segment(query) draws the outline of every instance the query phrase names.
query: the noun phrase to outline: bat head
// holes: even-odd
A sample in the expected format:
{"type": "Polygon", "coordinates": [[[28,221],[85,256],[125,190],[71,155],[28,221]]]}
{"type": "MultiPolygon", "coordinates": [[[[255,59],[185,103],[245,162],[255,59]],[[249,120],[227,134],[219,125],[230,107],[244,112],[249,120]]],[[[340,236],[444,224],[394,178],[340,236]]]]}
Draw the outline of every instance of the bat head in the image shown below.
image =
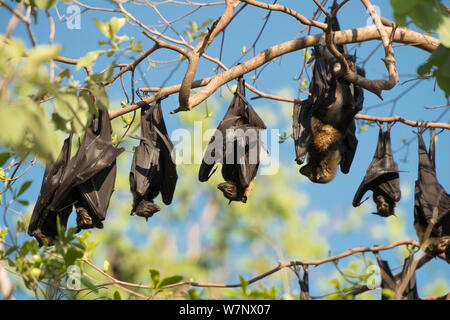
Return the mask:
{"type": "Polygon", "coordinates": [[[305,176],[309,178],[312,182],[324,184],[329,182],[333,180],[337,173],[338,166],[341,160],[340,153],[338,149],[321,153],[321,152],[314,151],[314,148],[311,148],[308,155],[307,164],[300,168],[300,173],[305,176]]]}
{"type": "Polygon", "coordinates": [[[390,199],[380,194],[378,194],[374,193],[374,200],[376,204],[377,210],[377,212],[373,213],[383,217],[388,217],[392,215],[395,215],[394,212],[395,203],[390,199]]]}
{"type": "Polygon", "coordinates": [[[138,203],[136,207],[132,209],[131,215],[135,215],[140,216],[146,218],[146,220],[154,215],[155,213],[160,211],[160,207],[151,201],[145,199],[141,199],[138,203]]]}
{"type": "Polygon", "coordinates": [[[53,246],[54,242],[54,238],[49,236],[48,236],[41,231],[41,229],[37,229],[33,231],[31,235],[32,236],[36,238],[39,244],[39,246],[43,246],[45,244],[49,246],[53,246]]]}
{"type": "MultiPolygon", "coordinates": [[[[424,250],[427,254],[432,256],[436,256],[444,260],[450,264],[450,236],[436,237],[430,236],[432,237],[427,238],[428,244],[424,250]]],[[[421,244],[425,243],[426,242],[421,242],[421,244]]]]}
{"type": "Polygon", "coordinates": [[[79,207],[76,207],[77,218],[76,216],[77,228],[77,232],[81,231],[83,229],[88,229],[96,227],[97,228],[102,229],[103,227],[103,223],[97,219],[93,218],[93,217],[84,206],[78,206],[79,207]]]}
{"type": "Polygon", "coordinates": [[[240,201],[244,203],[248,202],[247,201],[247,196],[245,196],[243,190],[240,190],[243,188],[238,187],[234,182],[230,181],[226,181],[226,182],[221,183],[216,187],[223,193],[224,197],[231,201],[240,201]]]}

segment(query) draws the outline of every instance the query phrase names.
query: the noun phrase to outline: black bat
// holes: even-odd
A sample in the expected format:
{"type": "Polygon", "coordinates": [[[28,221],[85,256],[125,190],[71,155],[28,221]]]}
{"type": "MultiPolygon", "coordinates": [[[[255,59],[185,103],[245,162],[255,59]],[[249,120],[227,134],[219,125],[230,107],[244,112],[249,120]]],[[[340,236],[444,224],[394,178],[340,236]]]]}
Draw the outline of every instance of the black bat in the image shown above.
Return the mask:
{"type": "Polygon", "coordinates": [[[427,151],[422,135],[423,130],[418,130],[418,154],[419,152],[418,178],[415,183],[414,220],[414,226],[421,245],[426,239],[427,228],[431,228],[429,238],[429,243],[425,251],[432,256],[437,256],[445,260],[450,263],[450,196],[439,183],[436,176],[435,159],[435,141],[436,135],[434,129],[430,129],[430,142],[429,151],[427,151]]]}
{"type": "Polygon", "coordinates": [[[410,274],[411,272],[412,265],[414,261],[414,255],[410,254],[404,261],[403,268],[399,278],[397,281],[393,275],[391,270],[387,261],[381,260],[378,254],[376,256],[380,268],[381,278],[382,300],[388,300],[392,298],[385,293],[383,293],[383,289],[390,289],[395,293],[401,283],[407,279],[408,281],[404,290],[402,293],[402,300],[418,300],[420,299],[418,295],[417,288],[415,273],[410,274]]]}
{"type": "Polygon", "coordinates": [[[28,231],[29,235],[35,236],[41,244],[45,241],[51,245],[56,235],[56,220],[59,215],[61,225],[65,227],[73,205],[75,205],[77,216],[77,226],[78,230],[95,227],[103,228],[102,222],[105,218],[110,198],[114,188],[116,173],[116,157],[125,150],[114,147],[111,141],[111,126],[108,110],[100,110],[98,117],[94,118],[90,127],[86,129],[84,138],[76,154],[70,160],[70,138],[65,142],[62,152],[63,156],[52,167],[50,171],[46,172],[40,194],[37,201],[28,231]]]}
{"type": "MultiPolygon", "coordinates": [[[[98,117],[94,119],[92,125],[86,132],[83,140],[77,152],[68,164],[69,169],[71,173],[67,172],[63,179],[62,183],[69,188],[77,186],[71,190],[75,201],[75,206],[77,214],[77,222],[78,230],[92,228],[103,228],[102,222],[105,218],[110,199],[113,192],[117,170],[116,165],[116,157],[125,150],[122,148],[118,149],[112,145],[111,138],[111,124],[107,110],[101,110],[98,117]]],[[[60,194],[64,194],[64,189],[63,187],[60,194]]]]}
{"type": "Polygon", "coordinates": [[[225,181],[217,186],[221,190],[226,198],[231,201],[241,201],[245,203],[250,192],[259,167],[260,137],[260,130],[266,129],[265,124],[257,114],[245,97],[245,83],[243,78],[239,76],[237,88],[232,101],[223,119],[219,124],[216,131],[209,144],[205,153],[199,172],[199,180],[203,182],[207,181],[214,172],[212,170],[216,163],[222,163],[222,175],[225,181]]]}
{"type": "Polygon", "coordinates": [[[172,201],[178,177],[176,169],[176,165],[172,156],[174,153],[174,147],[168,135],[161,109],[161,103],[159,99],[154,106],[145,106],[141,108],[141,132],[140,143],[135,150],[129,177],[130,183],[130,187],[133,197],[133,206],[131,214],[141,216],[147,219],[160,210],[159,206],[153,203],[154,198],[160,193],[165,204],[169,205],[172,201]]]}
{"type": "MultiPolygon", "coordinates": [[[[348,173],[350,169],[358,143],[355,134],[354,116],[362,109],[364,98],[363,89],[335,75],[334,68],[339,64],[326,47],[324,38],[314,47],[313,54],[315,61],[313,68],[313,74],[309,89],[310,95],[307,100],[295,103],[293,113],[293,136],[295,143],[296,161],[299,165],[303,164],[307,155],[307,164],[300,168],[300,173],[309,178],[313,183],[327,183],[334,179],[339,165],[342,173],[348,173]]],[[[365,71],[355,65],[356,57],[348,55],[345,45],[337,47],[346,58],[352,70],[363,76],[365,71]]],[[[333,30],[339,30],[337,19],[333,18],[333,30]]]]}
{"type": "Polygon", "coordinates": [[[365,193],[370,189],[373,193],[373,200],[376,204],[377,208],[377,214],[383,217],[394,215],[394,209],[401,197],[399,173],[397,164],[393,158],[390,136],[390,129],[392,124],[387,124],[387,131],[384,131],[384,127],[381,123],[378,137],[378,141],[374,157],[367,170],[365,177],[357,190],[352,203],[355,208],[362,203],[361,200],[365,193]]]}
{"type": "Polygon", "coordinates": [[[72,211],[73,203],[70,199],[66,199],[66,203],[59,209],[54,211],[49,210],[51,204],[55,193],[61,184],[62,176],[67,168],[67,164],[70,158],[71,152],[71,144],[72,134],[64,142],[63,146],[57,161],[51,165],[46,167],[40,192],[33,211],[28,230],[28,234],[35,237],[41,245],[45,242],[52,246],[53,241],[57,234],[57,220],[58,218],[61,226],[66,226],[69,216],[72,211]]]}

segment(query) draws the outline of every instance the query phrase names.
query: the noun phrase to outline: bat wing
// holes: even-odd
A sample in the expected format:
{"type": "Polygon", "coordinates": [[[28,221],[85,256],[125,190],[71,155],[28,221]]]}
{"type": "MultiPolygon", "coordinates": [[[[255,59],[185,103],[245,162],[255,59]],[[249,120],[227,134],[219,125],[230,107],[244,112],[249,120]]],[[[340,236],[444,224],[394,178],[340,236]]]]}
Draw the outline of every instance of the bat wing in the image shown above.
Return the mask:
{"type": "MultiPolygon", "coordinates": [[[[246,188],[255,177],[259,166],[260,156],[260,130],[265,130],[266,126],[262,119],[259,116],[245,97],[245,91],[242,93],[238,91],[238,95],[246,106],[246,114],[242,117],[248,121],[243,125],[239,125],[234,127],[235,130],[242,130],[244,137],[237,142],[237,146],[241,153],[240,155],[238,150],[239,163],[240,167],[239,174],[239,179],[241,183],[241,187],[246,188]]],[[[245,89],[244,84],[242,84],[243,91],[245,89]]]]}
{"type": "Polygon", "coordinates": [[[159,162],[161,178],[161,194],[163,201],[168,206],[172,201],[175,190],[178,177],[176,169],[175,156],[175,149],[168,135],[161,109],[161,104],[159,100],[153,108],[153,125],[157,135],[157,140],[156,142],[160,149],[159,162]]]}
{"type": "Polygon", "coordinates": [[[361,203],[361,199],[368,190],[380,190],[394,202],[398,202],[401,196],[400,189],[398,167],[393,158],[390,137],[390,125],[385,133],[381,125],[379,131],[377,147],[373,159],[366,172],[366,174],[353,199],[353,206],[358,207],[361,203]]]}
{"type": "Polygon", "coordinates": [[[416,279],[415,272],[412,273],[412,277],[410,274],[410,271],[412,267],[414,260],[414,255],[410,254],[404,261],[403,267],[401,275],[401,279],[403,279],[399,282],[402,283],[405,279],[409,278],[409,280],[405,289],[403,293],[403,299],[406,300],[418,300],[420,299],[418,295],[416,283],[416,279]]]}
{"type": "Polygon", "coordinates": [[[304,163],[309,146],[310,145],[312,132],[311,131],[311,101],[308,99],[303,101],[294,103],[293,112],[293,135],[295,147],[296,157],[295,161],[300,165],[304,163]]]}
{"type": "Polygon", "coordinates": [[[243,115],[245,111],[245,106],[237,92],[243,92],[245,89],[243,80],[240,79],[236,92],[230,105],[224,117],[218,126],[205,151],[199,171],[199,180],[202,182],[208,181],[210,177],[215,171],[213,169],[217,162],[222,161],[224,162],[224,152],[226,141],[226,130],[231,129],[236,122],[242,121],[243,115]]]}
{"type": "MultiPolygon", "coordinates": [[[[237,172],[238,180],[234,181],[239,181],[242,188],[246,188],[255,177],[259,166],[261,141],[260,140],[260,128],[249,125],[243,125],[234,128],[237,130],[242,130],[244,136],[238,137],[237,136],[234,142],[235,162],[237,166],[237,172]]],[[[223,174],[224,180],[230,180],[229,174],[223,174]]],[[[231,150],[227,150],[228,153],[231,150]]]]}
{"type": "Polygon", "coordinates": [[[329,85],[333,83],[332,78],[333,78],[331,70],[328,63],[326,61],[318,52],[320,50],[315,50],[317,56],[313,68],[313,76],[310,85],[309,90],[311,94],[309,99],[311,99],[311,104],[314,106],[319,106],[328,105],[333,101],[328,101],[332,96],[331,100],[334,100],[334,93],[335,88],[329,85]]]}
{"type": "Polygon", "coordinates": [[[159,163],[160,149],[156,145],[156,141],[157,137],[156,134],[152,128],[152,112],[149,105],[141,107],[141,120],[140,124],[141,130],[140,144],[135,148],[130,173],[130,189],[133,195],[138,198],[142,198],[147,193],[153,179],[159,168],[159,163]]]}
{"type": "Polygon", "coordinates": [[[150,186],[152,180],[157,171],[160,152],[161,151],[150,142],[142,140],[139,145],[135,149],[129,178],[130,180],[130,188],[132,193],[139,197],[143,197],[147,192],[150,186]]]}
{"type": "Polygon", "coordinates": [[[341,160],[340,164],[341,172],[348,173],[350,169],[353,159],[357,149],[358,141],[355,134],[356,127],[354,121],[352,121],[346,132],[346,133],[340,145],[341,160]]]}
{"type": "MultiPolygon", "coordinates": [[[[382,290],[387,289],[389,289],[395,292],[395,285],[396,285],[394,276],[393,275],[388,263],[386,260],[381,260],[379,256],[377,254],[377,259],[378,265],[380,269],[381,282],[381,286],[382,290]]],[[[390,298],[382,292],[382,300],[389,300],[390,298]]]]}
{"type": "Polygon", "coordinates": [[[114,190],[117,169],[116,166],[116,161],[114,161],[111,166],[104,169],[85,182],[81,184],[77,187],[80,196],[75,204],[75,207],[78,215],[77,220],[79,229],[86,229],[95,227],[99,228],[103,227],[102,221],[105,219],[111,196],[114,190]]]}
{"type": "MultiPolygon", "coordinates": [[[[416,278],[414,272],[410,277],[410,270],[412,266],[414,259],[414,255],[410,254],[404,261],[403,268],[400,277],[400,281],[396,282],[395,278],[391,270],[387,261],[380,259],[378,255],[377,258],[378,264],[380,268],[381,278],[381,289],[390,289],[395,293],[397,288],[399,284],[403,283],[404,279],[409,278],[407,285],[402,295],[402,300],[419,300],[416,284],[416,278]]],[[[382,293],[382,300],[388,300],[392,298],[382,293]]]]}
{"type": "Polygon", "coordinates": [[[55,200],[64,199],[65,195],[71,192],[75,186],[78,193],[78,200],[76,204],[77,212],[83,211],[86,219],[93,221],[83,223],[84,227],[95,225],[100,227],[100,221],[104,220],[111,195],[114,189],[114,185],[116,173],[116,166],[115,161],[117,156],[125,150],[122,148],[118,149],[113,146],[111,142],[111,124],[107,110],[99,110],[99,117],[94,120],[90,128],[88,128],[79,149],[74,157],[69,161],[68,168],[64,175],[59,192],[55,196],[55,200]]]}
{"type": "Polygon", "coordinates": [[[50,244],[52,244],[54,238],[57,234],[57,216],[59,216],[61,225],[66,227],[68,218],[72,210],[70,199],[66,199],[64,205],[55,211],[51,211],[49,207],[54,197],[55,192],[59,188],[63,174],[67,167],[71,152],[71,144],[72,134],[64,142],[61,152],[57,161],[50,166],[46,168],[43,179],[40,192],[34,208],[28,229],[28,234],[37,238],[41,244],[45,239],[50,244]]]}
{"type": "MultiPolygon", "coordinates": [[[[253,108],[245,96],[245,83],[242,77],[239,80],[239,84],[235,96],[237,99],[235,103],[239,106],[233,110],[240,111],[241,120],[236,122],[233,128],[235,131],[234,151],[237,153],[234,158],[237,162],[238,168],[237,172],[239,177],[240,187],[245,189],[255,177],[259,166],[260,146],[260,130],[266,129],[266,125],[253,108]],[[243,136],[238,136],[243,133],[243,136]]],[[[224,180],[228,176],[225,172],[224,180]]]]}
{"type": "MultiPolygon", "coordinates": [[[[340,31],[341,29],[336,15],[334,15],[331,20],[332,28],[333,31],[340,31]]],[[[347,49],[345,45],[337,45],[336,47],[340,53],[347,57],[348,53],[347,49]]],[[[333,10],[334,9],[334,5],[331,9],[333,10]]]]}
{"type": "Polygon", "coordinates": [[[450,207],[450,196],[439,183],[436,176],[435,165],[435,131],[430,128],[430,149],[428,153],[422,137],[422,131],[418,131],[418,142],[419,160],[418,179],[415,186],[415,223],[418,223],[425,228],[433,221],[433,214],[434,208],[438,208],[438,212],[435,221],[435,226],[433,227],[432,236],[450,235],[450,207]],[[445,227],[446,234],[443,234],[443,224],[445,227]]]}
{"type": "Polygon", "coordinates": [[[153,109],[147,104],[141,108],[141,123],[140,121],[141,132],[140,143],[135,149],[129,176],[130,186],[130,190],[133,196],[133,205],[131,215],[135,215],[142,216],[147,218],[152,216],[156,212],[161,209],[153,203],[153,199],[159,194],[161,186],[160,179],[160,148],[156,146],[157,136],[152,123],[153,119],[153,109]]]}

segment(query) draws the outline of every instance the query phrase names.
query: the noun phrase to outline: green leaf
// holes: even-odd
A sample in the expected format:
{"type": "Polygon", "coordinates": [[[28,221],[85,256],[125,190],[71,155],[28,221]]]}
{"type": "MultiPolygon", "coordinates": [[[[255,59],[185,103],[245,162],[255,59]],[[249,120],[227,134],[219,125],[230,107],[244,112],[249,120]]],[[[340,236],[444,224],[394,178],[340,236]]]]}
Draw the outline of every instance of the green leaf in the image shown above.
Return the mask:
{"type": "Polygon", "coordinates": [[[202,29],[210,24],[213,20],[212,19],[208,19],[204,21],[201,25],[199,29],[202,29]]]}
{"type": "Polygon", "coordinates": [[[333,279],[329,282],[339,291],[341,290],[341,286],[338,280],[334,279],[333,279]]]}
{"type": "Polygon", "coordinates": [[[110,266],[110,262],[107,260],[105,260],[103,266],[103,271],[107,272],[108,271],[110,266]]]}
{"type": "Polygon", "coordinates": [[[174,275],[176,276],[173,276],[162,279],[158,286],[158,288],[161,288],[165,286],[177,283],[181,281],[182,281],[183,277],[179,275],[174,275]]]}
{"type": "Polygon", "coordinates": [[[92,66],[100,55],[104,54],[106,52],[103,50],[99,50],[95,51],[92,51],[87,53],[84,57],[80,58],[76,66],[76,70],[78,70],[84,67],[92,66]]]}
{"type": "Polygon", "coordinates": [[[23,183],[17,195],[17,197],[18,197],[24,193],[30,186],[32,183],[32,181],[27,181],[23,183]]]}
{"type": "Polygon", "coordinates": [[[70,247],[69,247],[65,255],[64,256],[64,260],[66,267],[70,267],[69,266],[74,264],[76,260],[83,257],[84,253],[80,250],[76,248],[70,247]]]}
{"type": "Polygon", "coordinates": [[[128,50],[132,52],[142,52],[143,50],[143,48],[141,42],[138,42],[126,48],[128,50]]]}
{"type": "Polygon", "coordinates": [[[186,295],[187,299],[192,300],[200,300],[201,297],[199,292],[195,289],[191,289],[187,291],[186,295]]]}
{"type": "Polygon", "coordinates": [[[246,294],[247,296],[247,289],[248,283],[244,278],[243,276],[239,275],[240,284],[243,292],[245,296],[246,294]]]}
{"type": "Polygon", "coordinates": [[[31,68],[33,68],[40,65],[45,62],[49,62],[52,59],[56,57],[60,53],[61,49],[59,46],[37,46],[29,55],[27,61],[27,67],[29,71],[31,66],[31,68]]]}
{"type": "Polygon", "coordinates": [[[35,240],[29,240],[25,242],[24,243],[20,249],[19,252],[21,256],[25,256],[28,253],[36,254],[38,251],[38,246],[35,240]]]}
{"type": "Polygon", "coordinates": [[[122,300],[121,296],[119,292],[119,291],[116,290],[114,293],[113,298],[115,300],[122,300]]]}
{"type": "Polygon", "coordinates": [[[8,159],[14,155],[15,154],[11,152],[7,152],[5,153],[1,153],[0,156],[0,166],[3,166],[6,162],[8,159]]]}
{"type": "Polygon", "coordinates": [[[450,48],[446,47],[441,44],[430,56],[424,64],[419,67],[417,71],[419,75],[423,76],[431,72],[436,79],[438,86],[444,91],[447,96],[450,95],[450,48]]]}
{"type": "Polygon", "coordinates": [[[387,297],[387,298],[391,299],[395,298],[395,292],[391,289],[385,288],[383,289],[382,290],[382,295],[387,297]]]}
{"type": "Polygon", "coordinates": [[[60,70],[60,71],[56,77],[56,81],[57,83],[61,83],[64,79],[66,79],[70,78],[70,69],[68,68],[64,68],[60,70]]]}
{"type": "Polygon", "coordinates": [[[9,228],[6,227],[6,228],[2,230],[1,228],[0,231],[0,239],[4,239],[4,238],[9,231],[9,228]]]}
{"type": "Polygon", "coordinates": [[[116,34],[124,25],[126,21],[125,18],[120,18],[114,17],[110,19],[110,24],[112,35],[112,36],[116,34]]]}
{"type": "Polygon", "coordinates": [[[58,1],[59,0],[34,0],[35,4],[41,9],[46,10],[48,10],[52,8],[57,5],[58,1]]]}
{"type": "Polygon", "coordinates": [[[19,203],[25,206],[28,206],[29,204],[29,202],[25,200],[18,200],[19,203]]]}
{"type": "Polygon", "coordinates": [[[81,283],[91,290],[92,291],[96,293],[98,293],[98,289],[89,279],[84,276],[82,276],[81,279],[81,283]]]}
{"type": "Polygon", "coordinates": [[[103,22],[95,18],[93,20],[99,30],[103,33],[105,37],[110,38],[109,27],[109,23],[107,21],[103,22]]]}
{"type": "Polygon", "coordinates": [[[436,27],[436,32],[439,34],[441,42],[442,45],[447,47],[448,49],[450,46],[450,15],[443,15],[442,20],[437,28],[436,27]]]}
{"type": "Polygon", "coordinates": [[[156,288],[160,280],[160,272],[158,270],[154,269],[150,269],[151,280],[152,282],[153,287],[155,287],[156,288]]]}

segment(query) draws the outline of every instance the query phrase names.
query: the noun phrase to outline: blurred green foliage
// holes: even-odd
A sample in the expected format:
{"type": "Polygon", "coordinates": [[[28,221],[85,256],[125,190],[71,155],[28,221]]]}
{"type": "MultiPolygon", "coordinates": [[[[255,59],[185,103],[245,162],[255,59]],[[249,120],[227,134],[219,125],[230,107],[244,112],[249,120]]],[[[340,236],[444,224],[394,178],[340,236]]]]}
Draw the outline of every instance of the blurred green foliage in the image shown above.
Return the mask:
{"type": "Polygon", "coordinates": [[[414,25],[427,32],[435,31],[439,36],[441,43],[437,50],[434,51],[423,65],[417,71],[420,76],[430,75],[435,77],[440,88],[445,92],[446,96],[450,96],[450,14],[445,6],[438,0],[391,0],[390,2],[394,12],[394,16],[396,23],[400,26],[407,26],[407,17],[414,23],[414,25]]]}

